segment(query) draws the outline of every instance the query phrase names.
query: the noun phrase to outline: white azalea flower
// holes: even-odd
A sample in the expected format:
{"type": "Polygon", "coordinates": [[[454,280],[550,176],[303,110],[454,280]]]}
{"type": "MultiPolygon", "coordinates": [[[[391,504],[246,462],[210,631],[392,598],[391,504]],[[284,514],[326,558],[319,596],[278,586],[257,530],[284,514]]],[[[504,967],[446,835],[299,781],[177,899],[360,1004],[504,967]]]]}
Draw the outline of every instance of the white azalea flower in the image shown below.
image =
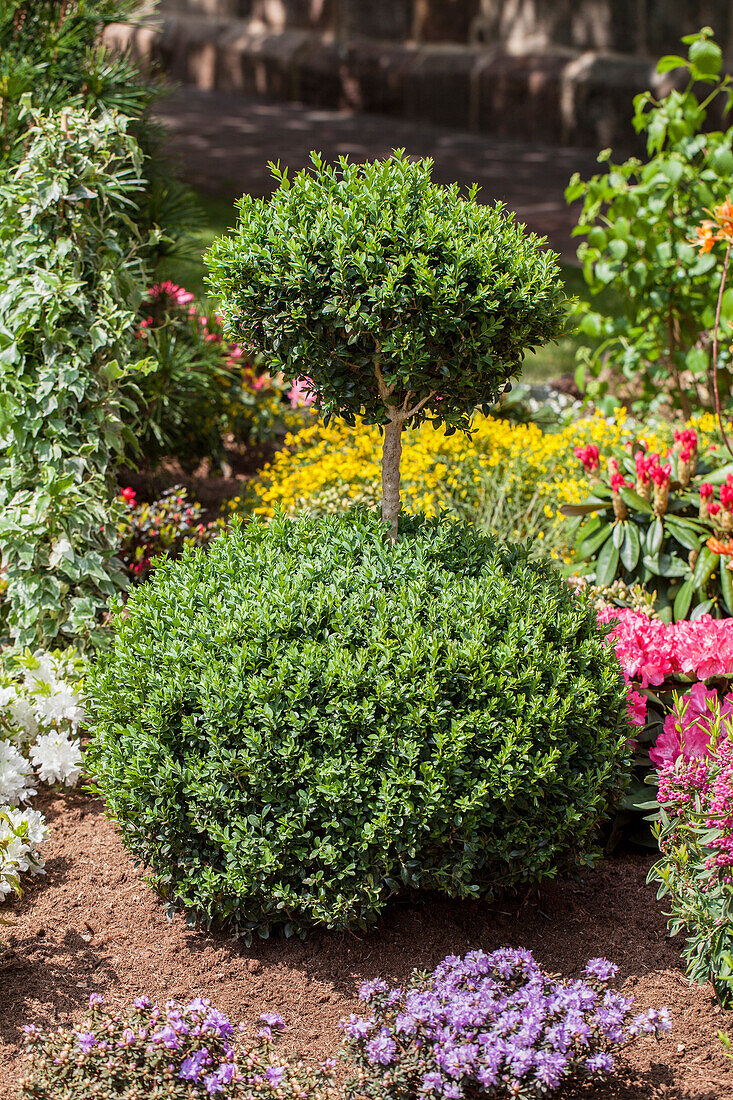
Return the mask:
{"type": "Polygon", "coordinates": [[[38,731],[38,723],[34,708],[28,700],[19,695],[14,702],[10,703],[8,710],[9,715],[13,723],[21,734],[27,739],[35,737],[38,731]]]}
{"type": "Polygon", "coordinates": [[[35,667],[25,670],[24,677],[24,682],[27,688],[31,690],[37,689],[40,684],[46,684],[53,688],[56,682],[57,667],[57,663],[51,655],[39,651],[34,656],[37,663],[35,667]]]}
{"type": "Polygon", "coordinates": [[[75,725],[84,717],[84,710],[79,705],[79,697],[65,682],[59,681],[54,685],[51,693],[39,694],[35,696],[35,712],[39,721],[56,723],[67,721],[75,725]]]}
{"type": "Polygon", "coordinates": [[[79,742],[71,740],[65,732],[52,731],[38,737],[30,752],[31,759],[38,772],[41,781],[48,784],[63,783],[67,786],[74,786],[81,775],[82,767],[82,760],[79,742]]]}
{"type": "Polygon", "coordinates": [[[12,702],[17,699],[17,691],[16,686],[9,686],[0,688],[0,710],[4,710],[9,707],[12,702]]]}
{"type": "Polygon", "coordinates": [[[50,834],[49,828],[41,811],[28,808],[21,810],[5,810],[16,826],[24,822],[27,826],[28,841],[32,846],[36,847],[47,840],[50,834]]]}
{"type": "Polygon", "coordinates": [[[7,807],[1,812],[8,818],[0,818],[0,898],[4,898],[12,889],[20,874],[27,873],[35,875],[44,873],[44,864],[38,853],[38,846],[48,838],[49,830],[41,813],[30,809],[22,811],[7,807]]]}
{"type": "Polygon", "coordinates": [[[32,769],[27,760],[15,746],[7,741],[0,741],[0,805],[16,806],[37,793],[31,785],[32,769]]]}

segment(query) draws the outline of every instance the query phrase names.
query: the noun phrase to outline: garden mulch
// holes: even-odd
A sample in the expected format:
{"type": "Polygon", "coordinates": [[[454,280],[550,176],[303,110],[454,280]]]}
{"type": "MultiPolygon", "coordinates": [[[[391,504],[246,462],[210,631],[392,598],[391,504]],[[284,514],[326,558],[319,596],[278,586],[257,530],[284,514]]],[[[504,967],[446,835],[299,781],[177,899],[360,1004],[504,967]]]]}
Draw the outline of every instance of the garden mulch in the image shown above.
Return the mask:
{"type": "Polygon", "coordinates": [[[643,1039],[623,1057],[620,1074],[610,1083],[567,1086],[557,1100],[729,1100],[733,1095],[733,1064],[725,1060],[716,1037],[717,1028],[733,1028],[733,1014],[718,1009],[710,986],[689,987],[680,965],[677,941],[670,941],[654,889],[645,884],[650,857],[627,853],[573,879],[550,884],[538,892],[492,905],[427,897],[393,905],[370,934],[315,933],[305,941],[273,939],[248,948],[224,935],[191,930],[180,915],[169,922],[161,903],[134,866],[97,800],[83,793],[46,793],[35,802],[51,824],[46,876],[32,882],[20,903],[9,905],[16,925],[0,932],[0,1097],[14,1098],[22,1069],[21,1027],[28,1022],[44,1027],[81,1020],[90,992],[97,991],[117,1007],[144,991],[155,999],[207,997],[236,1021],[253,1021],[261,1011],[281,1011],[287,1023],[282,1048],[311,1061],[329,1055],[339,1044],[338,1020],[357,1007],[355,991],[361,980],[379,975],[401,982],[414,967],[431,968],[446,954],[509,945],[530,947],[544,968],[576,976],[589,956],[606,955],[620,965],[621,988],[636,995],[640,1007],[669,1006],[674,1030],[659,1043],[643,1039]]]}
{"type": "Polygon", "coordinates": [[[404,148],[409,155],[431,157],[435,160],[434,179],[440,183],[479,184],[481,201],[502,200],[532,230],[546,237],[567,262],[575,262],[576,243],[570,237],[577,220],[577,208],[567,208],[563,191],[575,170],[586,178],[599,170],[595,155],[587,149],[523,143],[444,127],[417,120],[323,109],[183,86],[163,97],[156,105],[156,116],[164,127],[168,150],[180,164],[182,178],[205,193],[231,201],[246,193],[260,197],[270,194],[273,185],[267,162],[278,162],[295,172],[308,165],[311,149],[320,150],[328,161],[347,154],[353,162],[386,157],[396,148],[404,148]]]}

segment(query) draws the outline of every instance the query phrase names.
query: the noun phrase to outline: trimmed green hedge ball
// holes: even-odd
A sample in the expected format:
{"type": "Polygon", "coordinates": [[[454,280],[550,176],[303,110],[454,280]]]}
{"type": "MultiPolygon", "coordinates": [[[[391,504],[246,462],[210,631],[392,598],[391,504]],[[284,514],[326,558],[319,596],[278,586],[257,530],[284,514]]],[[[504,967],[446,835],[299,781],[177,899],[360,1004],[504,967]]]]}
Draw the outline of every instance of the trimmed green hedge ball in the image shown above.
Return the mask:
{"type": "Polygon", "coordinates": [[[337,929],[371,924],[394,894],[405,888],[435,889],[454,897],[488,897],[499,888],[531,884],[591,860],[599,824],[624,787],[630,764],[625,686],[613,650],[606,644],[592,608],[573,594],[549,565],[529,562],[522,548],[500,547],[468,526],[442,520],[405,519],[402,539],[392,547],[377,516],[359,511],[318,521],[284,518],[234,528],[207,548],[164,562],[117,614],[114,649],[97,667],[90,686],[90,769],[129,850],[149,867],[162,894],[207,926],[221,923],[244,934],[301,933],[318,924],[337,929]]]}

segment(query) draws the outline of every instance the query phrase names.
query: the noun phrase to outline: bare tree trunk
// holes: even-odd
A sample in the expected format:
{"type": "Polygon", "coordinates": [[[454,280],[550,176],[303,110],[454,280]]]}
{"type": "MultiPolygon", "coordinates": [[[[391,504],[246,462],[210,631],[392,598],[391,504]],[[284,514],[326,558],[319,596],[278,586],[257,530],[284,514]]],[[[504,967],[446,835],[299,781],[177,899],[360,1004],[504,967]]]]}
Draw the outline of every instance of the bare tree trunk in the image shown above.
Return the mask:
{"type": "Polygon", "coordinates": [[[395,542],[398,536],[398,522],[400,507],[400,465],[402,449],[402,435],[403,419],[397,414],[384,428],[382,464],[382,519],[390,525],[389,540],[395,542]]]}

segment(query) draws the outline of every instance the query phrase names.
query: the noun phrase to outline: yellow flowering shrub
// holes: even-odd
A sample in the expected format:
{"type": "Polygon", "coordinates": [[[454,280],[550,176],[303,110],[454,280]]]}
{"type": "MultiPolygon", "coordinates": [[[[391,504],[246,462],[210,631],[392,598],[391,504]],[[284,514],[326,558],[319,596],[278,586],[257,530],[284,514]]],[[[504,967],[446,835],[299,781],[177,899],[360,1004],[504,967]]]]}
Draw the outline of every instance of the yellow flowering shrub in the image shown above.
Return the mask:
{"type": "MultiPolygon", "coordinates": [[[[576,421],[557,431],[544,431],[535,424],[518,424],[499,418],[477,416],[470,436],[459,432],[449,436],[426,425],[404,434],[402,465],[402,503],[406,511],[435,515],[444,509],[506,539],[543,539],[545,553],[563,549],[563,521],[558,512],[560,504],[579,501],[587,495],[587,479],[573,452],[575,447],[594,442],[602,454],[636,434],[623,412],[613,421],[598,415],[576,421]]],[[[326,427],[316,421],[286,439],[284,447],[251,485],[255,512],[270,517],[279,506],[290,512],[306,511],[317,515],[338,511],[360,502],[374,507],[379,503],[381,442],[378,428],[362,425],[352,428],[338,421],[326,427]]],[[[643,432],[651,449],[666,450],[672,435],[663,424],[658,430],[643,432]]]]}

